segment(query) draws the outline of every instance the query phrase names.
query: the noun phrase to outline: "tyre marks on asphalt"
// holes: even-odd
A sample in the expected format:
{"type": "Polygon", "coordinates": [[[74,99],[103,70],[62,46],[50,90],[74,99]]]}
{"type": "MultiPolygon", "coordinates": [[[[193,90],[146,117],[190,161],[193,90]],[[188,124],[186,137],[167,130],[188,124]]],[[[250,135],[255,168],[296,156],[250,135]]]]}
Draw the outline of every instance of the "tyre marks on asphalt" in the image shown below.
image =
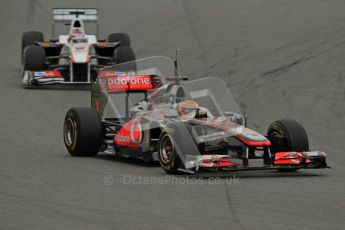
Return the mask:
{"type": "Polygon", "coordinates": [[[207,59],[204,47],[203,46],[201,38],[200,39],[199,34],[195,25],[192,19],[192,13],[189,8],[186,0],[181,0],[182,6],[182,8],[185,14],[185,17],[190,27],[190,31],[193,36],[194,37],[198,48],[200,52],[200,60],[202,61],[204,70],[204,74],[207,76],[209,76],[209,72],[208,68],[207,59]]]}

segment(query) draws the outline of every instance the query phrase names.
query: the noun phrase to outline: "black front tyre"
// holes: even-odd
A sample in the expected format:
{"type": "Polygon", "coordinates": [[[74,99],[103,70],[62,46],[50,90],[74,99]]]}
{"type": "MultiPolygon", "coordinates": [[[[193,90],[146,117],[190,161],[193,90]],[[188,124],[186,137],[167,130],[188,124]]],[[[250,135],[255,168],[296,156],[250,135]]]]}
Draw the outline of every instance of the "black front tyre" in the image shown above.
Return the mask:
{"type": "Polygon", "coordinates": [[[159,140],[158,147],[158,153],[159,161],[161,166],[164,170],[166,172],[169,174],[176,174],[180,171],[178,171],[178,167],[180,163],[181,162],[177,153],[176,150],[175,142],[173,138],[170,134],[166,133],[162,133],[159,140]]]}
{"type": "Polygon", "coordinates": [[[29,45],[31,46],[27,46],[24,51],[24,64],[24,69],[33,71],[44,70],[45,68],[45,62],[46,58],[45,51],[42,47],[33,45],[29,45]]]}
{"type": "MultiPolygon", "coordinates": [[[[288,119],[279,120],[272,123],[269,127],[267,133],[268,136],[273,139],[276,137],[283,140],[282,142],[276,143],[273,142],[270,149],[273,154],[277,152],[286,151],[297,151],[295,152],[309,151],[309,143],[308,139],[307,134],[304,128],[301,124],[294,120],[288,119]]],[[[281,169],[278,171],[296,171],[296,169],[285,168],[287,169],[281,169]]]]}
{"type": "Polygon", "coordinates": [[[24,32],[22,36],[21,51],[22,57],[25,48],[30,45],[35,45],[35,42],[43,42],[44,40],[44,36],[42,32],[34,31],[26,31],[28,32],[24,32]]]}
{"type": "Polygon", "coordinates": [[[94,156],[98,154],[101,143],[102,133],[102,125],[98,113],[92,108],[72,108],[67,112],[64,123],[64,139],[65,145],[69,153],[73,156],[94,156]]]}
{"type": "Polygon", "coordinates": [[[273,151],[298,151],[296,152],[305,151],[309,151],[309,143],[308,139],[307,134],[304,128],[301,124],[294,120],[288,119],[284,119],[286,120],[281,120],[273,122],[269,127],[267,132],[268,136],[279,136],[284,137],[286,141],[284,145],[282,146],[273,146],[273,151]]]}
{"type": "Polygon", "coordinates": [[[36,41],[37,42],[43,42],[44,40],[44,36],[42,32],[34,31],[26,31],[28,32],[24,32],[22,36],[22,49],[23,51],[25,47],[30,45],[34,45],[36,41]]]}

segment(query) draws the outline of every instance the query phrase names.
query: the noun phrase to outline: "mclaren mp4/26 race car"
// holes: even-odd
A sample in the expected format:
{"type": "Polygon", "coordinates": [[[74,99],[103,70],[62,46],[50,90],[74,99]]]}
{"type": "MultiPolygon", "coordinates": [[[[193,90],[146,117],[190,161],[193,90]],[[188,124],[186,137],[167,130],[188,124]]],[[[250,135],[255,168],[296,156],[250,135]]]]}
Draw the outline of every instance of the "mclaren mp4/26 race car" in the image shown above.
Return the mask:
{"type": "Polygon", "coordinates": [[[87,35],[85,32],[84,22],[94,22],[97,26],[97,35],[98,33],[98,13],[97,9],[58,9],[53,9],[54,22],[52,29],[54,38],[55,34],[55,23],[62,22],[71,27],[68,35],[60,35],[57,40],[52,39],[48,42],[44,42],[44,37],[41,32],[31,31],[23,33],[22,40],[22,79],[24,86],[36,86],[56,84],[90,84],[92,79],[96,79],[98,69],[108,65],[112,65],[116,63],[131,61],[135,59],[134,53],[130,45],[130,39],[128,35],[123,33],[113,33],[108,36],[108,40],[97,40],[96,35],[87,35]]]}
{"type": "Polygon", "coordinates": [[[146,161],[159,161],[163,169],[168,173],[210,171],[266,170],[295,171],[299,169],[306,169],[327,168],[325,153],[318,151],[310,151],[306,131],[298,122],[289,119],[275,121],[270,125],[266,134],[261,134],[246,127],[246,120],[240,111],[227,86],[220,78],[209,77],[195,80],[190,80],[178,76],[174,62],[167,57],[151,57],[105,68],[99,71],[97,79],[92,83],[91,107],[73,108],[67,112],[64,123],[64,142],[69,153],[73,156],[94,156],[99,152],[109,152],[122,157],[140,158],[146,161]]]}

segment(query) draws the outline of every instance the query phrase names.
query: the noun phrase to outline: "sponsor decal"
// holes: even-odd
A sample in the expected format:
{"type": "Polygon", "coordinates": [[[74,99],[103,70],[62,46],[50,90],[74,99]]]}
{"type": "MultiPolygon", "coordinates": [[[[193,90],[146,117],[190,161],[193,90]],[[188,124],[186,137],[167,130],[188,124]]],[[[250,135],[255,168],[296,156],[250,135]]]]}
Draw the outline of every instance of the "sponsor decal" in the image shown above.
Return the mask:
{"type": "Polygon", "coordinates": [[[114,74],[114,76],[135,76],[135,72],[121,72],[115,71],[114,74]]]}
{"type": "Polygon", "coordinates": [[[117,142],[121,142],[130,143],[131,141],[130,142],[130,137],[121,135],[116,135],[115,138],[116,143],[117,142]]]}
{"type": "Polygon", "coordinates": [[[36,77],[40,77],[45,76],[45,72],[35,72],[34,75],[36,77]]]}
{"type": "Polygon", "coordinates": [[[114,140],[117,145],[129,147],[134,148],[138,148],[141,146],[136,143],[133,142],[133,140],[136,142],[141,141],[142,136],[141,131],[142,131],[141,126],[139,130],[138,125],[139,124],[140,124],[139,118],[138,118],[134,120],[132,120],[127,123],[122,127],[114,138],[114,140]]]}
{"type": "Polygon", "coordinates": [[[142,142],[142,126],[140,120],[142,119],[138,118],[136,118],[132,120],[132,122],[130,132],[130,137],[132,142],[136,144],[138,144],[142,142]]]}
{"type": "Polygon", "coordinates": [[[34,77],[39,78],[54,78],[52,77],[62,78],[62,76],[60,72],[59,71],[51,70],[48,70],[44,71],[40,71],[34,72],[34,77]]]}
{"type": "Polygon", "coordinates": [[[148,90],[153,89],[152,81],[151,80],[151,76],[143,75],[129,76],[125,75],[127,76],[115,76],[107,77],[102,79],[102,84],[107,87],[107,88],[109,92],[113,91],[134,90],[132,91],[139,90],[148,90]]]}
{"type": "Polygon", "coordinates": [[[123,76],[125,77],[117,76],[119,77],[109,78],[108,79],[108,84],[111,85],[128,85],[126,84],[135,85],[146,85],[151,83],[150,78],[145,76],[141,77],[142,76],[135,77],[127,76],[123,76]]]}

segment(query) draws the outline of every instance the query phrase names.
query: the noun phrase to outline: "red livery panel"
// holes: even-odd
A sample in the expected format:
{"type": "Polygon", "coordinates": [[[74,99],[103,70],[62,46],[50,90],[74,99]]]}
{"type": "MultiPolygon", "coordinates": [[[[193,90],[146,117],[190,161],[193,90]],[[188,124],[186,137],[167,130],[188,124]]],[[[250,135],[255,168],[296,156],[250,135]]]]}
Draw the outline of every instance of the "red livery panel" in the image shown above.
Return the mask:
{"type": "Polygon", "coordinates": [[[40,71],[35,71],[33,72],[34,76],[34,77],[39,78],[37,77],[52,78],[61,78],[63,77],[59,71],[53,70],[44,70],[40,71]]]}
{"type": "Polygon", "coordinates": [[[134,148],[140,148],[140,144],[142,139],[142,128],[140,120],[140,118],[134,118],[124,125],[115,136],[114,138],[114,142],[116,145],[134,148]]]}
{"type": "Polygon", "coordinates": [[[149,75],[143,75],[123,76],[119,76],[113,75],[117,73],[113,71],[102,71],[99,76],[107,80],[107,88],[108,92],[124,91],[128,90],[133,91],[145,91],[150,90],[154,88],[152,83],[151,76],[149,75]]]}
{"type": "Polygon", "coordinates": [[[297,152],[277,152],[275,155],[275,157],[274,164],[279,165],[299,165],[304,161],[305,157],[303,153],[297,152]]]}

